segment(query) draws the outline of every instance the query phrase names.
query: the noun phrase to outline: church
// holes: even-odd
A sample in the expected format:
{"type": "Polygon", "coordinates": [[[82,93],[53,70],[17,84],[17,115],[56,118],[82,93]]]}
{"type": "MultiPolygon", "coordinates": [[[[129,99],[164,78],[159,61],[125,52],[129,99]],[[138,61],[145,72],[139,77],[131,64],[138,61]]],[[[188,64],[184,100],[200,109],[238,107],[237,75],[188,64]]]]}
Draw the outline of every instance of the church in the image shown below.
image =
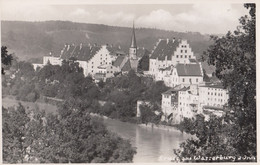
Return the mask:
{"type": "Polygon", "coordinates": [[[72,58],[79,63],[79,66],[83,68],[83,72],[85,76],[91,76],[97,81],[101,80],[105,80],[108,78],[112,77],[117,73],[127,73],[131,70],[137,71],[139,61],[145,54],[149,55],[149,51],[143,48],[138,48],[137,46],[134,23],[133,25],[131,40],[128,55],[119,47],[117,47],[108,44],[104,45],[100,45],[96,44],[92,45],[90,44],[86,45],[80,44],[81,45],[69,44],[65,44],[59,55],[54,55],[50,53],[48,56],[43,56],[43,64],[33,64],[35,71],[37,67],[42,67],[48,64],[57,65],[61,65],[63,60],[68,60],[72,58]]]}

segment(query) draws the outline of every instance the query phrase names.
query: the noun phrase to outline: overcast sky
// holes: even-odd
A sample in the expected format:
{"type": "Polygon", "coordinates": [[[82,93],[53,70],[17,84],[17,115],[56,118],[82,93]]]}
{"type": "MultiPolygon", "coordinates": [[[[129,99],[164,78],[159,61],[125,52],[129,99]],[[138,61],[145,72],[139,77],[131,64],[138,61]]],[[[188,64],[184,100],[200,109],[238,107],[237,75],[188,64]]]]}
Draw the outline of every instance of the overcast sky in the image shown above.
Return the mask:
{"type": "Polygon", "coordinates": [[[210,34],[224,34],[229,30],[233,31],[239,23],[238,19],[242,16],[248,14],[248,10],[244,8],[242,3],[231,4],[231,3],[199,3],[194,4],[190,3],[180,4],[125,4],[110,4],[106,5],[102,4],[87,4],[80,0],[76,1],[69,0],[63,1],[57,0],[49,1],[37,0],[39,1],[31,0],[2,0],[1,9],[1,19],[4,20],[39,21],[52,20],[66,20],[76,22],[91,23],[104,24],[116,26],[124,26],[128,27],[132,26],[133,20],[135,21],[135,27],[147,27],[185,32],[188,31],[198,32],[210,34]]]}

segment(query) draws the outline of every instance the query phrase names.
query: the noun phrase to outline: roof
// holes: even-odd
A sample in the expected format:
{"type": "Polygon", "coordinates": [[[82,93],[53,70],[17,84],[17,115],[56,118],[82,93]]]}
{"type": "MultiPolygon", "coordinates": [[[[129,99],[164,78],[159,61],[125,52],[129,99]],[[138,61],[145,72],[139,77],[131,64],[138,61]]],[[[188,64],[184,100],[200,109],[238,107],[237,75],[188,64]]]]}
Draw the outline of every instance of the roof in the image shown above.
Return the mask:
{"type": "Polygon", "coordinates": [[[176,67],[178,76],[202,76],[202,74],[200,64],[196,64],[198,63],[194,64],[177,64],[177,66],[176,67]]]}
{"type": "Polygon", "coordinates": [[[217,88],[224,89],[224,86],[221,84],[207,84],[199,87],[204,87],[217,88]]]}
{"type": "Polygon", "coordinates": [[[198,61],[195,59],[189,59],[190,62],[195,63],[198,61]]]}
{"type": "Polygon", "coordinates": [[[132,31],[133,29],[132,33],[131,42],[131,46],[129,47],[133,48],[137,48],[136,40],[135,35],[135,30],[134,25],[133,23],[133,27],[132,31]]]}
{"type": "Polygon", "coordinates": [[[219,110],[223,110],[223,108],[214,106],[210,106],[206,105],[202,107],[204,108],[202,109],[206,109],[219,110]]]}
{"type": "Polygon", "coordinates": [[[163,94],[170,94],[180,91],[185,91],[190,89],[190,87],[183,87],[182,89],[181,85],[179,85],[175,87],[168,90],[167,91],[162,93],[163,94]]]}
{"type": "Polygon", "coordinates": [[[137,57],[140,58],[141,58],[145,55],[149,56],[150,53],[151,52],[144,48],[138,48],[137,51],[137,57]]]}
{"type": "Polygon", "coordinates": [[[116,47],[112,45],[106,45],[107,50],[109,51],[111,55],[125,55],[125,52],[123,50],[122,51],[120,47],[116,47]]]}
{"type": "Polygon", "coordinates": [[[171,60],[173,54],[176,49],[179,45],[180,42],[178,40],[162,39],[157,43],[157,45],[155,49],[154,49],[150,58],[153,59],[159,58],[157,59],[162,60],[164,60],[166,56],[168,60],[171,60]]]}
{"type": "Polygon", "coordinates": [[[127,60],[127,61],[124,65],[121,70],[124,72],[126,71],[130,71],[131,69],[131,67],[130,60],[127,60]]]}
{"type": "Polygon", "coordinates": [[[114,61],[113,65],[117,67],[121,67],[120,66],[123,61],[125,57],[126,56],[118,56],[116,60],[114,61]]]}
{"type": "Polygon", "coordinates": [[[87,61],[91,59],[101,48],[101,46],[93,45],[95,46],[85,45],[86,46],[80,45],[76,46],[73,44],[71,45],[65,45],[65,46],[62,51],[61,56],[62,59],[68,59],[72,57],[76,58],[78,60],[83,61],[87,61]]]}
{"type": "MultiPolygon", "coordinates": [[[[85,45],[81,44],[76,46],[76,45],[73,44],[69,45],[66,44],[62,50],[61,54],[61,58],[64,59],[68,59],[72,57],[76,58],[78,60],[83,61],[87,61],[91,59],[101,48],[103,46],[95,45],[97,44],[91,45],[85,45]]],[[[123,53],[120,48],[111,46],[112,45],[106,45],[106,48],[112,55],[118,53],[123,53]]]]}

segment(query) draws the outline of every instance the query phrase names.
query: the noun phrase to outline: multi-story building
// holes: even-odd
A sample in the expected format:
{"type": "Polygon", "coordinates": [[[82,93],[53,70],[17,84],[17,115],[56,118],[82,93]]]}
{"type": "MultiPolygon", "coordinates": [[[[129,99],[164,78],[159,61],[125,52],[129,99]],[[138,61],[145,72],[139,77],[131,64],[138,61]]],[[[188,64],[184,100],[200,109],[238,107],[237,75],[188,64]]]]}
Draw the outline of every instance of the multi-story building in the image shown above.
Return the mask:
{"type": "Polygon", "coordinates": [[[192,84],[197,84],[197,85],[203,82],[203,72],[202,68],[201,63],[197,63],[181,64],[180,63],[175,66],[169,66],[165,68],[161,68],[159,69],[157,75],[156,73],[155,80],[158,81],[164,81],[165,85],[170,87],[174,87],[181,84],[189,85],[192,84]]]}
{"type": "Polygon", "coordinates": [[[162,100],[161,107],[166,119],[168,120],[171,119],[173,123],[178,123],[184,119],[182,118],[191,118],[198,114],[203,114],[206,118],[206,120],[209,119],[210,114],[213,114],[217,116],[222,116],[224,113],[223,107],[227,104],[229,96],[227,90],[222,87],[224,86],[218,85],[203,85],[193,84],[189,85],[181,84],[163,93],[162,94],[162,100]]]}
{"type": "Polygon", "coordinates": [[[199,108],[200,112],[203,112],[204,109],[223,109],[223,107],[226,103],[227,104],[229,98],[229,94],[227,90],[221,85],[217,84],[210,84],[206,85],[203,85],[199,86],[199,103],[200,101],[199,108]]]}
{"type": "Polygon", "coordinates": [[[191,48],[188,43],[187,40],[172,39],[160,39],[156,44],[156,45],[150,57],[149,64],[149,73],[154,76],[156,77],[157,74],[160,68],[165,68],[171,66],[175,66],[179,63],[184,64],[189,64],[191,61],[188,59],[195,59],[194,53],[192,52],[191,48]]]}

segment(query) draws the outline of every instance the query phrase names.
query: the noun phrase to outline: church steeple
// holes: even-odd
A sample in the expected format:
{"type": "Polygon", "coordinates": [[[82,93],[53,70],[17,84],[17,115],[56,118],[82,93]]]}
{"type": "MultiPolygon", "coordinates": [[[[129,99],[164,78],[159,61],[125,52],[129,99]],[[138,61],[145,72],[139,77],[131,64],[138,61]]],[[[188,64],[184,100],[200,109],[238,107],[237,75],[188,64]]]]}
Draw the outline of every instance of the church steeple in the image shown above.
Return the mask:
{"type": "Polygon", "coordinates": [[[129,55],[130,59],[137,59],[137,47],[135,35],[135,31],[134,22],[133,23],[133,27],[132,31],[131,44],[129,50],[129,55]]]}
{"type": "Polygon", "coordinates": [[[132,35],[131,42],[131,46],[129,47],[133,48],[137,48],[136,40],[135,36],[135,32],[134,21],[133,24],[132,35]]]}

